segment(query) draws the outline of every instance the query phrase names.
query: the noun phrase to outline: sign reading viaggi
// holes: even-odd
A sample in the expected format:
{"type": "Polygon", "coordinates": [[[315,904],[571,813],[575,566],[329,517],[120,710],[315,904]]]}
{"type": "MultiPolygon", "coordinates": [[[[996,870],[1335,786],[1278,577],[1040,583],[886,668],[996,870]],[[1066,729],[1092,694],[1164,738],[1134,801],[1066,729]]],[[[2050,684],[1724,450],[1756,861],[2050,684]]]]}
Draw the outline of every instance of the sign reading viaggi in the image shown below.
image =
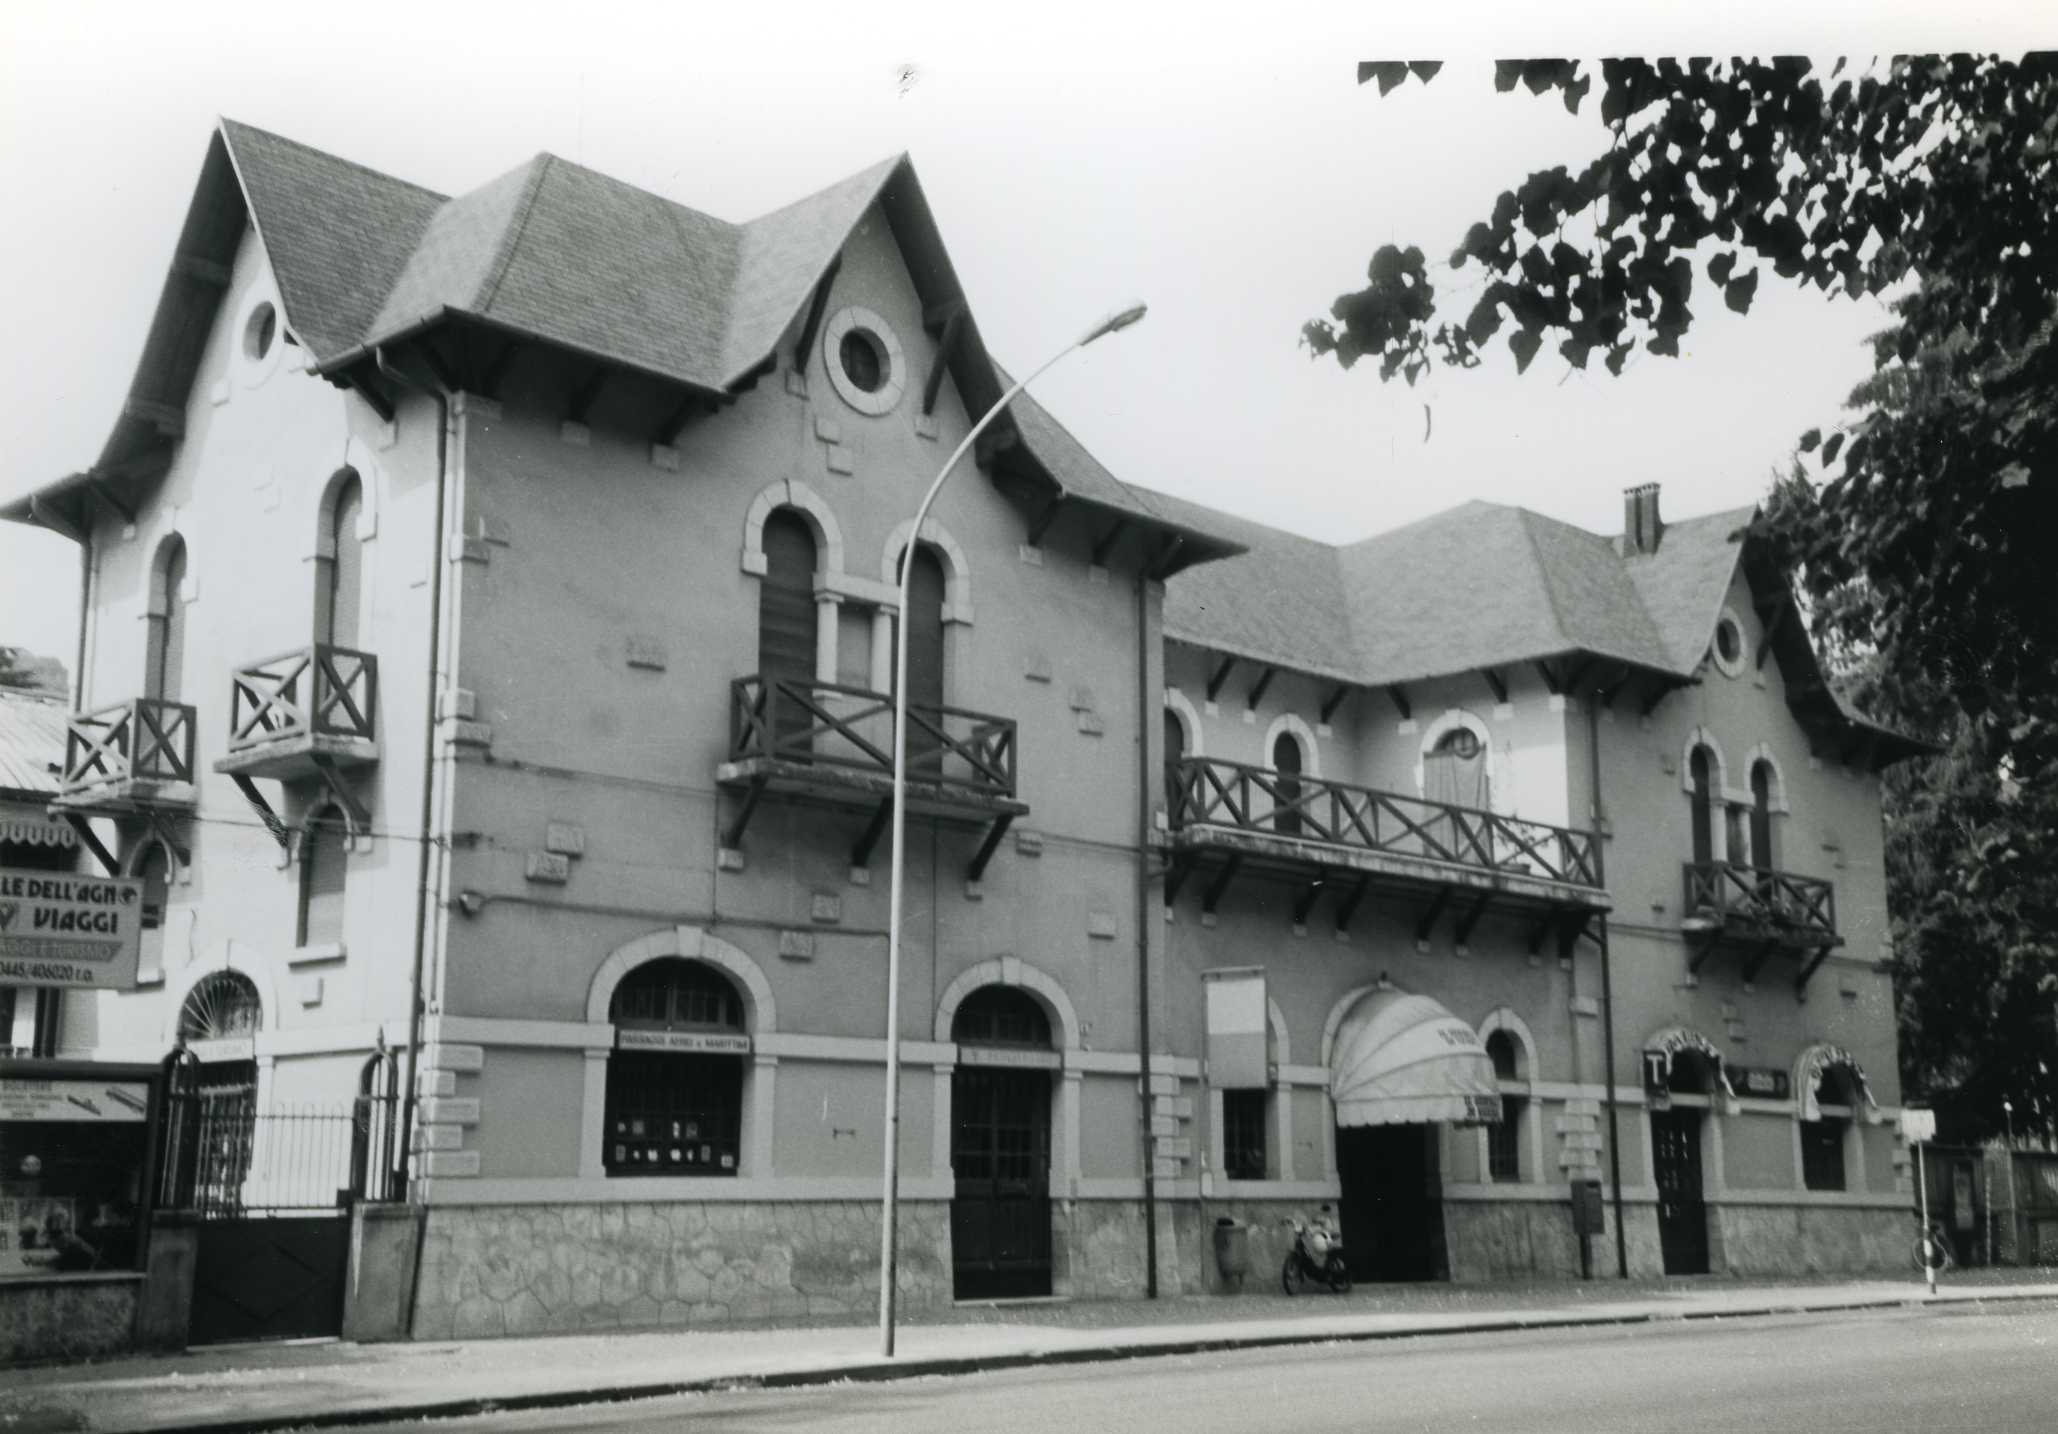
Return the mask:
{"type": "Polygon", "coordinates": [[[138,964],[142,918],[142,888],[139,880],[0,868],[0,985],[116,989],[134,986],[138,964]]]}

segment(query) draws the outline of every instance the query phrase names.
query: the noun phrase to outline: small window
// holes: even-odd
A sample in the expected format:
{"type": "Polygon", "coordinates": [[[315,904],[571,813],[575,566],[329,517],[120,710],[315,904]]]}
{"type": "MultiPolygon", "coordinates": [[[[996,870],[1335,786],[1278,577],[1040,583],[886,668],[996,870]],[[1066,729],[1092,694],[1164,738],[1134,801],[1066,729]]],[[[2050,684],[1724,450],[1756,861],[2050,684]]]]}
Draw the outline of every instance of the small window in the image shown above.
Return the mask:
{"type": "Polygon", "coordinates": [[[877,392],[885,380],[885,359],[878,341],[869,331],[854,328],[844,334],[839,345],[839,358],[844,374],[857,389],[867,394],[877,392]]]}
{"type": "Polygon", "coordinates": [[[1503,1117],[1500,1121],[1487,1127],[1488,1161],[1489,1180],[1496,1183],[1519,1183],[1522,1178],[1520,1154],[1520,1132],[1527,1100],[1518,1096],[1502,1096],[1503,1117]]]}
{"type": "Polygon", "coordinates": [[[960,1044],[1051,1049],[1052,1043],[1049,1020],[1042,1006],[1028,993],[1016,987],[993,985],[980,988],[965,999],[953,1018],[952,1039],[960,1044]]]}
{"type": "Polygon", "coordinates": [[[1513,1036],[1506,1030],[1495,1030],[1488,1035],[1484,1043],[1488,1055],[1492,1062],[1496,1077],[1500,1080],[1516,1080],[1521,1078],[1517,1044],[1513,1036]]]}
{"type": "Polygon", "coordinates": [[[251,312],[246,322],[243,337],[243,350],[246,357],[253,361],[261,361],[270,354],[278,329],[276,308],[268,301],[259,304],[251,312]]]}
{"type": "Polygon", "coordinates": [[[1741,674],[1744,666],[1745,640],[1741,622],[1733,612],[1725,611],[1718,620],[1713,640],[1713,655],[1717,666],[1726,674],[1733,677],[1741,674]]]}
{"type": "Polygon", "coordinates": [[[1801,1148],[1804,1185],[1809,1190],[1841,1191],[1846,1188],[1844,1151],[1847,1120],[1826,1116],[1818,1120],[1801,1122],[1801,1148]]]}
{"type": "Polygon", "coordinates": [[[1262,1088],[1223,1091],[1224,1174],[1227,1179],[1256,1181],[1267,1179],[1267,1148],[1266,1131],[1270,1092],[1262,1088]]]}

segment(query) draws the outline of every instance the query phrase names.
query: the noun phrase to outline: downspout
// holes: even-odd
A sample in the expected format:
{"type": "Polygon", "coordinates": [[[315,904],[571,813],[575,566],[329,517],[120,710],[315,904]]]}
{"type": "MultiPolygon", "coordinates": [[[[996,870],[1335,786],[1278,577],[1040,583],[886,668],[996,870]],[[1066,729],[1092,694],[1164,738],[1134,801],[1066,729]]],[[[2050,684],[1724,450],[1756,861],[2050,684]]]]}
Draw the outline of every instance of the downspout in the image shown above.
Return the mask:
{"type": "MultiPolygon", "coordinates": [[[[1619,1278],[1628,1279],[1616,1082],[1615,1013],[1612,995],[1612,977],[1608,917],[1605,911],[1598,914],[1597,938],[1601,959],[1605,1074],[1604,1098],[1607,1121],[1615,1237],[1619,1278]]],[[[1605,818],[1602,798],[1598,703],[1590,697],[1587,703],[1589,734],[1591,799],[1596,875],[1605,883],[1603,852],[1605,818]]]]}
{"type": "Polygon", "coordinates": [[[85,711],[87,686],[85,669],[87,650],[87,625],[91,608],[93,559],[92,544],[92,528],[90,522],[84,526],[80,535],[80,571],[78,623],[75,664],[73,671],[72,707],[74,712],[85,711]]]}
{"type": "Polygon", "coordinates": [[[1139,567],[1137,593],[1138,642],[1137,647],[1138,701],[1138,821],[1136,887],[1138,1037],[1140,1066],[1145,1249],[1147,1298],[1158,1298],[1158,1265],[1152,1080],[1149,963],[1150,959],[1151,747],[1149,586],[1151,581],[1147,565],[1139,567]]]}

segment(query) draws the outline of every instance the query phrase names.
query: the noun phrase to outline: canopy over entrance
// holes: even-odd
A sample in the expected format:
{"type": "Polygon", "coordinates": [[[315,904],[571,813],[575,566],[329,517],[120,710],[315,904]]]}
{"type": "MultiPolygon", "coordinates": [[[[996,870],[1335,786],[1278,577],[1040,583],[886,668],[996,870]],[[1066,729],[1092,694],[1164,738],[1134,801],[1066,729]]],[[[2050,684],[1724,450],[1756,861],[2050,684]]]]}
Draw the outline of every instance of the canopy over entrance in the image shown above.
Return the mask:
{"type": "Polygon", "coordinates": [[[1824,1079],[1830,1070],[1840,1067],[1848,1072],[1850,1080],[1867,1108],[1876,1116],[1879,1109],[1863,1069],[1848,1050],[1835,1044],[1821,1043],[1809,1047],[1797,1058],[1793,1083],[1795,1093],[1800,1103],[1800,1118],[1808,1122],[1821,1120],[1821,1091],[1824,1079]]]}
{"type": "Polygon", "coordinates": [[[1381,989],[1368,994],[1351,1009],[1338,1032],[1331,1057],[1331,1090],[1338,1126],[1351,1127],[1436,1122],[1485,1125],[1502,1119],[1502,1107],[1492,1061],[1475,1031],[1431,997],[1381,989]]]}

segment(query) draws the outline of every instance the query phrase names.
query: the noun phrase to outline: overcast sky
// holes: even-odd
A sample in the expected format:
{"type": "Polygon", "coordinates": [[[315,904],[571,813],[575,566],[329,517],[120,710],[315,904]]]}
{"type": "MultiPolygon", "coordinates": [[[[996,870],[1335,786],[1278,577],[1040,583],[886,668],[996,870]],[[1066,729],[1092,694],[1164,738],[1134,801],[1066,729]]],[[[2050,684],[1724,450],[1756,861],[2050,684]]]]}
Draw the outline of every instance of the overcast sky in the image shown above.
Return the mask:
{"type": "MultiPolygon", "coordinates": [[[[1861,343],[1883,311],[1766,282],[1748,321],[1730,316],[1703,285],[1681,360],[1639,356],[1622,379],[1572,373],[1549,350],[1519,379],[1503,354],[1479,372],[1434,374],[1414,390],[1307,358],[1298,328],[1359,280],[1377,244],[1417,242],[1434,260],[1532,168],[1584,162],[1601,144],[1594,103],[1576,120],[1555,100],[1492,92],[1490,55],[1804,51],[1818,56],[2058,44],[2047,6],[1983,0],[1974,13],[1909,3],[1730,5],[1721,24],[1650,17],[1648,0],[1581,6],[1454,4],[1369,28],[1350,6],[1308,17],[1295,6],[1147,7],[1182,19],[1124,18],[1111,4],[1018,4],[1006,25],[971,17],[978,5],[756,4],[713,17],[700,5],[198,4],[123,6],[11,0],[0,8],[0,305],[10,339],[0,354],[0,493],[11,497],[91,463],[132,374],[216,114],[228,115],[447,193],[471,189],[546,149],[726,219],[749,219],[897,151],[910,152],[993,353],[1019,372],[1130,295],[1150,303],[1148,322],[1071,360],[1038,387],[1043,399],[1117,475],[1307,534],[1346,541],[1472,498],[1514,503],[1606,532],[1620,524],[1620,489],[1655,479],[1671,515],[1752,503],[1803,430],[1829,420],[1869,364],[1861,343]],[[1379,97],[1354,82],[1358,58],[1435,56],[1455,62],[1433,84],[1379,97]]],[[[77,551],[52,535],[0,523],[0,642],[73,658],[77,551]]],[[[1441,277],[1462,291],[1476,269],[1441,277]]]]}

